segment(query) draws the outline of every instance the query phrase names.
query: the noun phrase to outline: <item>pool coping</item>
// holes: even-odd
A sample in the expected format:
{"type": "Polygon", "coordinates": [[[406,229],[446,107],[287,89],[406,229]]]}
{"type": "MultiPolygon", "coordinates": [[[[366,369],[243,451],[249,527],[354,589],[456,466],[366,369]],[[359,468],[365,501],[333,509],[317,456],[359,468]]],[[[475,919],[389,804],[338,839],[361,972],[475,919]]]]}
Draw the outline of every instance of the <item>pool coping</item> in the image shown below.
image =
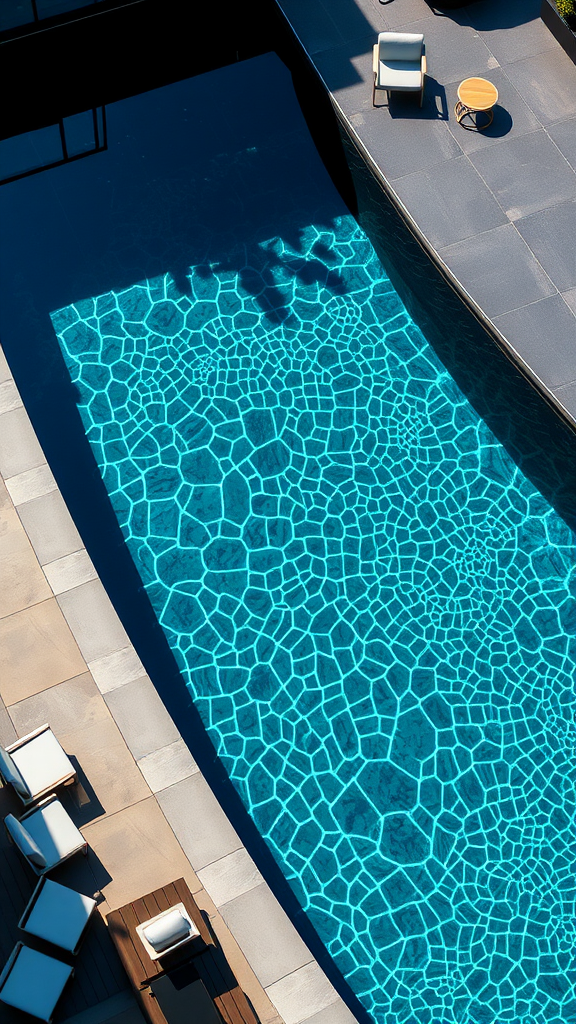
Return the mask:
{"type": "Polygon", "coordinates": [[[125,742],[149,792],[171,828],[182,851],[279,1016],[274,1024],[352,1024],[357,1020],[309,950],[254,863],[180,735],[143,666],[84,547],[37,438],[9,368],[0,347],[0,431],[11,436],[9,459],[0,451],[0,473],[12,503],[44,575],[51,593],[56,599],[91,676],[125,742]],[[57,532],[52,522],[49,546],[59,543],[59,557],[46,559],[47,539],[37,521],[30,527],[31,504],[56,493],[61,504],[57,532]],[[147,712],[145,732],[133,718],[135,705],[147,712]]]}
{"type": "MultiPolygon", "coordinates": [[[[303,17],[301,7],[290,0],[274,0],[278,13],[294,39],[308,66],[325,91],[339,124],[382,189],[407,228],[449,286],[502,352],[560,419],[571,431],[576,432],[576,402],[571,394],[576,395],[576,381],[572,379],[553,385],[548,384],[511,338],[504,333],[505,319],[536,304],[557,297],[565,300],[564,292],[551,280],[555,293],[529,301],[525,304],[490,315],[445,260],[440,250],[451,252],[456,246],[472,242],[482,230],[455,242],[436,247],[426,233],[416,214],[400,196],[395,186],[396,181],[402,182],[411,175],[402,174],[391,179],[384,171],[370,147],[368,127],[363,133],[361,127],[367,123],[366,99],[351,98],[348,104],[355,113],[345,110],[322,70],[322,61],[327,65],[331,57],[343,69],[345,60],[349,57],[348,51],[336,38],[335,25],[340,36],[345,36],[346,20],[343,9],[330,15],[332,24],[325,29],[325,42],[314,47],[307,45],[299,23],[307,16],[313,22],[312,35],[317,31],[316,21],[321,21],[326,12],[320,0],[312,0],[303,17]],[[358,129],[351,120],[357,118],[358,129]],[[309,12],[316,7],[315,17],[309,12]]],[[[422,13],[410,2],[406,17],[392,26],[395,30],[410,31],[412,21],[419,30],[423,28],[422,13]]],[[[369,0],[356,0],[356,5],[361,15],[365,16],[368,32],[377,6],[369,0]]],[[[371,47],[376,38],[376,28],[372,39],[356,36],[354,53],[359,59],[364,43],[371,62],[371,47]]],[[[515,227],[518,220],[507,215],[500,228],[515,227]]],[[[550,50],[562,48],[550,32],[550,50]]],[[[387,7],[380,7],[379,15],[384,19],[387,7]]],[[[574,336],[576,341],[576,310],[574,316],[574,336]]],[[[437,165],[436,170],[451,160],[445,160],[437,165]]],[[[508,65],[493,64],[505,71],[508,65]]],[[[358,76],[364,71],[354,64],[358,76]]],[[[468,155],[466,150],[452,159],[468,155]]],[[[385,20],[379,30],[388,29],[385,20]]],[[[571,311],[564,300],[568,316],[571,311]]],[[[364,82],[367,96],[369,83],[364,82]]],[[[544,214],[549,207],[545,206],[540,212],[544,214]]],[[[544,126],[538,122],[538,130],[544,126]]],[[[345,94],[346,86],[340,90],[345,94]]]]}

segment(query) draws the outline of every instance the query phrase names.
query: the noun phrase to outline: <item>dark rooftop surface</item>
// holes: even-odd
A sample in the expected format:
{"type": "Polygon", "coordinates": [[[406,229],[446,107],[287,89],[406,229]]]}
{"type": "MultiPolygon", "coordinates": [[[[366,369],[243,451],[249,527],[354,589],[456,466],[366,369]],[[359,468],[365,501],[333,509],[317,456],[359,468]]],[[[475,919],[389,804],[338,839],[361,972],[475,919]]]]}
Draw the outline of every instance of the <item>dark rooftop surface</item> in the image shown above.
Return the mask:
{"type": "Polygon", "coordinates": [[[425,240],[533,377],[537,377],[555,403],[576,424],[576,68],[540,18],[540,0],[483,0],[453,11],[435,11],[423,0],[276,0],[361,146],[366,150],[425,240]],[[379,30],[424,32],[428,65],[424,107],[420,109],[417,95],[394,93],[389,106],[372,107],[372,48],[379,30]],[[465,131],[456,121],[454,110],[459,82],[471,76],[487,77],[500,93],[492,126],[483,132],[465,131]]]}

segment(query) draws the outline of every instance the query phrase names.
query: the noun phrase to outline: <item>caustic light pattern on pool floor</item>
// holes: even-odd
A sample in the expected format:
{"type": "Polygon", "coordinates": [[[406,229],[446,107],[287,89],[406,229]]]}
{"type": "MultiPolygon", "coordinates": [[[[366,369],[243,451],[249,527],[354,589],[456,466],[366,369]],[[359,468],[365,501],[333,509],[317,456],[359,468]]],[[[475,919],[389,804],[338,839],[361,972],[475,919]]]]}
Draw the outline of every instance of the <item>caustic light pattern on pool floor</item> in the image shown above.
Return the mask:
{"type": "Polygon", "coordinates": [[[570,849],[570,538],[566,526],[515,467],[460,393],[405,311],[365,237],[351,218],[341,217],[332,230],[305,229],[300,250],[273,238],[237,272],[201,265],[190,270],[191,295],[181,294],[168,275],[59,310],[52,318],[80,396],[84,424],[118,517],[155,609],[228,772],[343,974],[377,1022],[563,1022],[574,1019],[568,975],[574,933],[570,909],[574,865],[570,849]],[[267,275],[283,302],[271,309],[267,275]]]}

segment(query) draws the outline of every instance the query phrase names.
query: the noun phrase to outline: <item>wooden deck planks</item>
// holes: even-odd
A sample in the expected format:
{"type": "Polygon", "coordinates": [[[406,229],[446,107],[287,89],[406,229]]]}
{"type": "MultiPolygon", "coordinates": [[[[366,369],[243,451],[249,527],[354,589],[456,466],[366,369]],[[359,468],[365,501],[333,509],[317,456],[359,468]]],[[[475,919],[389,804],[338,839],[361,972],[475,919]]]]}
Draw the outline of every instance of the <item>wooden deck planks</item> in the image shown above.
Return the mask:
{"type": "Polygon", "coordinates": [[[171,960],[173,966],[187,958],[193,960],[193,964],[226,1024],[258,1024],[257,1018],[247,998],[241,989],[220,947],[216,943],[183,878],[143,897],[110,914],[107,919],[110,933],[142,1006],[152,1024],[166,1024],[166,1020],[155,999],[147,982],[169,970],[171,960]],[[162,958],[162,962],[150,960],[135,932],[136,926],[179,902],[183,903],[201,932],[201,946],[194,951],[195,943],[191,943],[172,958],[162,958]]]}

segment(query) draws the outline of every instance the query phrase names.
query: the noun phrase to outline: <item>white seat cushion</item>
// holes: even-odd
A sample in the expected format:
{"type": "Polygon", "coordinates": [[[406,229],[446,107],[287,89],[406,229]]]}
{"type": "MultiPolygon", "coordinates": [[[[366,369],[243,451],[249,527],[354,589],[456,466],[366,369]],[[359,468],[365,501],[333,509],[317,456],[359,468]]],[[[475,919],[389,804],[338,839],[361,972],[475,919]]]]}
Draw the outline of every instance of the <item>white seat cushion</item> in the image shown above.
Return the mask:
{"type": "Polygon", "coordinates": [[[55,799],[40,807],[32,814],[24,820],[25,827],[40,849],[46,861],[46,871],[85,845],[85,840],[70,818],[60,801],[55,799]]]}
{"type": "Polygon", "coordinates": [[[45,1021],[49,1021],[66,983],[72,973],[73,968],[53,958],[24,946],[19,951],[18,955],[5,983],[0,991],[0,999],[7,1004],[40,1018],[45,1021]]]}
{"type": "Polygon", "coordinates": [[[144,937],[157,952],[164,950],[178,942],[190,934],[190,922],[183,917],[179,909],[175,909],[168,914],[143,928],[144,937]]]}
{"type": "Polygon", "coordinates": [[[4,820],[5,826],[10,836],[23,855],[34,865],[38,868],[42,869],[46,867],[46,861],[40,849],[31,835],[22,823],[13,815],[10,814],[4,820]]]}
{"type": "Polygon", "coordinates": [[[30,799],[30,794],[10,754],[0,747],[0,772],[5,782],[12,785],[18,794],[25,800],[30,799]]]}
{"type": "Polygon", "coordinates": [[[75,770],[70,760],[51,730],[47,729],[11,753],[11,757],[30,792],[33,799],[38,795],[54,787],[56,783],[63,779],[75,774],[75,770]]]}
{"type": "Polygon", "coordinates": [[[380,61],[379,62],[376,86],[383,89],[407,91],[419,91],[422,87],[422,77],[420,61],[416,62],[408,61],[380,61]]]}
{"type": "Polygon", "coordinates": [[[155,960],[183,945],[201,934],[183,903],[179,903],[175,906],[167,909],[154,917],[136,926],[136,931],[150,959],[155,960]]]}
{"type": "Polygon", "coordinates": [[[85,928],[96,905],[96,900],[46,878],[41,884],[41,890],[22,928],[24,932],[35,935],[71,952],[75,950],[85,928]]]}

